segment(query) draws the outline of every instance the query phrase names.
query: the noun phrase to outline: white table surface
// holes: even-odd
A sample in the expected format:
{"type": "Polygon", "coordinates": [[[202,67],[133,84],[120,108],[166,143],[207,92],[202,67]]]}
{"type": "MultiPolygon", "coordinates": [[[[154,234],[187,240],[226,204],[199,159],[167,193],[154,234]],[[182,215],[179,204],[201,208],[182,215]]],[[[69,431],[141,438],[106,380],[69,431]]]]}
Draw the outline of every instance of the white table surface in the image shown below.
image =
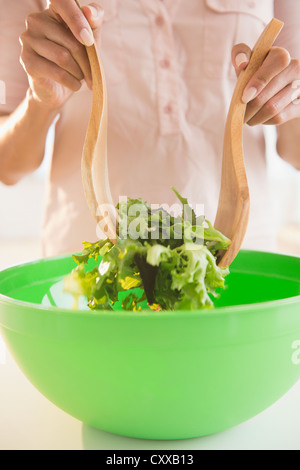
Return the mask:
{"type": "Polygon", "coordinates": [[[236,427],[221,433],[201,438],[170,441],[157,441],[134,439],[115,435],[89,427],[63,412],[50,402],[35,389],[18,368],[0,340],[0,450],[24,449],[43,450],[101,449],[108,450],[158,450],[162,449],[173,450],[184,450],[207,449],[220,450],[224,449],[237,450],[275,450],[279,449],[292,450],[300,450],[300,381],[282,398],[274,405],[256,417],[236,427]]]}

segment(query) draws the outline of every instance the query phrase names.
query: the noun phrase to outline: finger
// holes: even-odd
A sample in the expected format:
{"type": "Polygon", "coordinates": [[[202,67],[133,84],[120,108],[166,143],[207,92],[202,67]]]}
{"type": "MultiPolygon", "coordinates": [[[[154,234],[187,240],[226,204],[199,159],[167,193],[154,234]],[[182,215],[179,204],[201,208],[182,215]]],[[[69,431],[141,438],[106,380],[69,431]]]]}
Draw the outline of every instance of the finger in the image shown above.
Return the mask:
{"type": "Polygon", "coordinates": [[[83,12],[91,27],[93,31],[100,27],[103,21],[104,14],[104,10],[103,9],[99,4],[95,3],[90,3],[89,5],[85,6],[82,7],[82,12],[83,12]]]}
{"type": "Polygon", "coordinates": [[[82,10],[90,24],[93,30],[93,33],[96,40],[99,41],[100,32],[104,17],[104,11],[102,7],[94,3],[92,3],[87,6],[83,7],[82,10]]]}
{"type": "Polygon", "coordinates": [[[35,52],[40,56],[54,63],[71,74],[78,80],[82,80],[84,76],[83,72],[73,57],[69,50],[55,43],[51,42],[47,39],[40,39],[32,38],[27,42],[35,52]]]}
{"type": "Polygon", "coordinates": [[[92,79],[90,65],[85,47],[76,39],[70,30],[66,28],[51,17],[49,17],[49,11],[45,10],[44,14],[30,14],[27,18],[27,31],[21,35],[24,38],[36,37],[39,41],[41,36],[46,38],[50,41],[66,48],[70,53],[78,64],[82,71],[85,79],[89,87],[92,88],[92,79]]]}
{"type": "Polygon", "coordinates": [[[290,84],[270,99],[248,122],[248,125],[252,126],[265,123],[265,122],[269,121],[282,113],[285,108],[290,105],[293,100],[294,93],[295,91],[290,84]]]}
{"type": "Polygon", "coordinates": [[[94,38],[92,30],[90,24],[78,5],[75,0],[49,0],[49,9],[53,14],[56,19],[58,15],[70,29],[77,40],[86,46],[90,46],[94,44],[94,38]]]}
{"type": "Polygon", "coordinates": [[[273,47],[270,51],[259,70],[252,77],[245,88],[242,99],[244,103],[248,103],[261,93],[264,88],[268,85],[272,79],[282,71],[289,65],[291,58],[287,50],[282,48],[277,47],[273,47]]]}
{"type": "Polygon", "coordinates": [[[293,119],[298,118],[300,117],[300,102],[296,103],[292,102],[283,110],[278,114],[271,119],[265,122],[264,121],[264,125],[280,125],[285,123],[293,119]]]}
{"type": "Polygon", "coordinates": [[[232,60],[232,63],[235,69],[237,76],[239,76],[240,72],[247,67],[248,64],[251,56],[251,50],[247,45],[242,43],[243,44],[238,44],[233,47],[232,50],[231,56],[232,60]]]}
{"type": "Polygon", "coordinates": [[[21,56],[20,61],[27,74],[34,79],[46,78],[55,81],[63,86],[68,88],[72,91],[78,91],[81,86],[81,82],[68,72],[60,67],[54,63],[40,56],[31,50],[29,55],[27,51],[23,51],[21,56]]]}
{"type": "MultiPolygon", "coordinates": [[[[56,42],[66,48],[70,53],[82,71],[87,84],[91,89],[92,85],[92,76],[89,59],[85,48],[82,44],[78,42],[74,36],[67,30],[66,30],[62,39],[57,39],[56,42]]],[[[54,42],[55,38],[51,35],[53,34],[47,33],[47,37],[54,42]]]]}
{"type": "Polygon", "coordinates": [[[288,67],[270,81],[270,82],[258,96],[253,100],[249,102],[246,109],[244,121],[247,123],[257,114],[262,107],[283,89],[290,84],[297,89],[297,80],[300,76],[300,60],[292,59],[288,67]]]}

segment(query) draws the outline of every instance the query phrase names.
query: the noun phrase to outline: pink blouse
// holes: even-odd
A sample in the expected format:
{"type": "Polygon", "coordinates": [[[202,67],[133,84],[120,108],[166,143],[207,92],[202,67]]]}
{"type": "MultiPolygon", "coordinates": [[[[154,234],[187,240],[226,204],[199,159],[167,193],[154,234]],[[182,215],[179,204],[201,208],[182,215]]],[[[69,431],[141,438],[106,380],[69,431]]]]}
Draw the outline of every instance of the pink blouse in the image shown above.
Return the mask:
{"type": "MultiPolygon", "coordinates": [[[[204,212],[209,220],[214,221],[219,196],[223,139],[225,120],[236,79],[235,72],[231,62],[231,49],[234,44],[244,42],[252,47],[266,24],[275,15],[287,22],[278,44],[288,48],[292,55],[300,58],[299,33],[300,1],[290,0],[100,0],[105,12],[101,35],[101,56],[105,71],[108,90],[108,158],[110,183],[115,204],[121,196],[142,197],[150,203],[174,203],[176,199],[170,188],[174,187],[194,204],[204,204],[204,212]]],[[[97,240],[96,226],[85,202],[81,181],[80,160],[91,107],[91,93],[85,85],[65,105],[56,126],[56,133],[51,170],[47,186],[47,195],[42,237],[43,256],[80,250],[82,240],[97,240]]],[[[251,215],[244,247],[259,249],[273,249],[274,233],[269,208],[267,174],[263,126],[244,127],[244,150],[251,200],[251,215]]],[[[0,104],[0,114],[11,112],[24,97],[28,86],[27,78],[19,63],[20,46],[17,38],[24,28],[24,19],[29,12],[41,10],[46,2],[42,0],[0,0],[0,80],[6,81],[7,95],[6,104],[0,104]]]]}

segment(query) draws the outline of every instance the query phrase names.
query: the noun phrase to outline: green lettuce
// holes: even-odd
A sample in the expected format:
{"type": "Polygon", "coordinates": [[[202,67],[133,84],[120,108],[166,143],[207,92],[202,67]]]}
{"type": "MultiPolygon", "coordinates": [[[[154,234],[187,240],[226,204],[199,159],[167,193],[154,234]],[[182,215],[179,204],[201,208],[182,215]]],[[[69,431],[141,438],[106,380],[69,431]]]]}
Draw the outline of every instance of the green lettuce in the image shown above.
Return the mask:
{"type": "Polygon", "coordinates": [[[202,216],[197,216],[187,200],[172,188],[183,206],[182,216],[172,216],[162,208],[153,209],[141,199],[130,199],[117,205],[120,220],[117,229],[118,236],[116,245],[107,239],[94,243],[84,242],[84,249],[80,255],[72,255],[78,266],[65,279],[64,289],[73,295],[76,307],[79,296],[83,295],[87,298],[88,306],[94,310],[119,308],[137,311],[147,308],[147,299],[144,290],[143,280],[136,261],[138,257],[147,263],[148,268],[156,271],[153,292],[153,300],[148,307],[153,309],[174,310],[182,309],[189,310],[213,307],[213,298],[219,296],[218,289],[224,288],[226,276],[230,269],[218,267],[216,257],[218,250],[226,250],[231,241],[217,230],[202,216]],[[91,258],[98,263],[90,270],[88,266],[91,258]]]}

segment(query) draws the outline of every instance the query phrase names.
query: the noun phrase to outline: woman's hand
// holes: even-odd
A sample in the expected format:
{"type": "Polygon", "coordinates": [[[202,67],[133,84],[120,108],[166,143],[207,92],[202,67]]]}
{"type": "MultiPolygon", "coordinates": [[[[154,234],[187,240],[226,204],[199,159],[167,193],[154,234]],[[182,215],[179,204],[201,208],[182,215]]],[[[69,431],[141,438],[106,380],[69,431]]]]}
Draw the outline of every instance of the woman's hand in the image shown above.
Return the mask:
{"type": "MultiPolygon", "coordinates": [[[[299,95],[300,97],[300,61],[296,59],[291,59],[289,52],[286,49],[278,47],[272,47],[262,65],[250,80],[244,91],[243,100],[247,105],[245,116],[245,122],[252,127],[258,124],[275,125],[280,125],[300,116],[299,95]]],[[[236,71],[237,75],[248,65],[251,53],[251,49],[246,44],[238,44],[232,48],[232,61],[236,71]]]]}
{"type": "Polygon", "coordinates": [[[90,88],[92,88],[92,77],[88,58],[84,44],[90,47],[99,33],[103,17],[103,10],[98,4],[93,3],[80,9],[74,0],[50,0],[48,8],[42,12],[29,14],[26,20],[26,29],[19,38],[22,46],[20,61],[28,76],[29,84],[34,98],[51,109],[59,109],[73,93],[79,90],[84,79],[90,88]]]}

